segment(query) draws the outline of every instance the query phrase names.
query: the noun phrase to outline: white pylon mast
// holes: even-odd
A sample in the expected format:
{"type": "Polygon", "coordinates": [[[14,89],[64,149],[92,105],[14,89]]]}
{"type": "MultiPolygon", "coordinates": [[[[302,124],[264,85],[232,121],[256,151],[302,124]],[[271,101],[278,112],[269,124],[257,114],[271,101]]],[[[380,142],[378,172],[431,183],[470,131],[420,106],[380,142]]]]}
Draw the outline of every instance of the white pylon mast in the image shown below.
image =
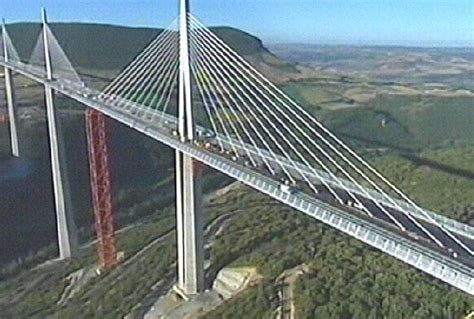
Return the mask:
{"type": "Polygon", "coordinates": [[[69,186],[67,180],[67,171],[65,165],[64,152],[64,146],[59,146],[63,143],[60,131],[60,126],[57,118],[54,100],[54,93],[49,81],[53,80],[53,72],[52,63],[49,45],[49,31],[47,23],[46,11],[43,7],[42,12],[44,49],[46,70],[46,77],[48,81],[44,83],[45,93],[45,99],[49,138],[53,187],[56,212],[58,239],[60,259],[66,259],[74,255],[78,250],[76,229],[73,217],[69,186]]]}
{"type": "MultiPolygon", "coordinates": [[[[15,98],[13,80],[12,74],[11,70],[6,67],[4,68],[5,86],[5,92],[9,118],[10,130],[11,152],[14,157],[19,157],[19,146],[17,124],[17,114],[15,106],[15,98]]],[[[3,50],[4,54],[4,60],[7,64],[10,58],[9,53],[7,41],[9,40],[6,29],[5,20],[3,20],[2,23],[3,50]]]]}
{"type": "Polygon", "coordinates": [[[180,135],[183,140],[193,140],[194,136],[194,124],[192,110],[191,76],[190,71],[189,37],[189,25],[188,21],[189,7],[189,0],[180,0],[180,26],[179,30],[180,46],[180,65],[179,88],[179,109],[178,113],[179,121],[179,131],[180,135]]]}
{"type": "Polygon", "coordinates": [[[46,9],[42,7],[42,14],[43,34],[44,52],[45,56],[46,74],[48,80],[52,80],[53,79],[52,66],[50,53],[49,46],[48,31],[47,18],[46,9]]]}
{"type": "MultiPolygon", "coordinates": [[[[204,289],[204,239],[202,204],[202,195],[199,165],[194,159],[177,150],[176,155],[176,194],[177,204],[176,208],[177,214],[178,270],[178,283],[175,287],[177,292],[184,297],[201,293],[204,289]]],[[[189,0],[180,0],[180,26],[179,30],[180,48],[179,98],[178,123],[179,134],[183,142],[188,142],[194,140],[194,123],[192,109],[192,101],[189,44],[189,25],[188,21],[189,5],[189,0]]]]}
{"type": "Polygon", "coordinates": [[[9,54],[7,46],[7,37],[5,20],[3,18],[2,23],[2,33],[3,47],[2,49],[4,53],[4,60],[5,62],[9,62],[9,54]]]}

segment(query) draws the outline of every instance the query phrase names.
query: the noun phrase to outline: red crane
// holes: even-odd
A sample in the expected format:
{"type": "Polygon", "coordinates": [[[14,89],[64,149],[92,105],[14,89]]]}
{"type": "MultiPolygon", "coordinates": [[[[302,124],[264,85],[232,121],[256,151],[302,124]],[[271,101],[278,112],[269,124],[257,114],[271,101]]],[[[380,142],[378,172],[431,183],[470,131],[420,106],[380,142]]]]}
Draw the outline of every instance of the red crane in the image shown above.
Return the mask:
{"type": "Polygon", "coordinates": [[[88,144],[88,148],[91,183],[92,196],[95,219],[95,226],[97,234],[97,246],[100,265],[100,269],[107,270],[116,265],[118,261],[112,203],[111,184],[111,180],[108,156],[109,155],[107,141],[106,118],[103,114],[95,110],[88,108],[86,112],[86,125],[88,144]]]}

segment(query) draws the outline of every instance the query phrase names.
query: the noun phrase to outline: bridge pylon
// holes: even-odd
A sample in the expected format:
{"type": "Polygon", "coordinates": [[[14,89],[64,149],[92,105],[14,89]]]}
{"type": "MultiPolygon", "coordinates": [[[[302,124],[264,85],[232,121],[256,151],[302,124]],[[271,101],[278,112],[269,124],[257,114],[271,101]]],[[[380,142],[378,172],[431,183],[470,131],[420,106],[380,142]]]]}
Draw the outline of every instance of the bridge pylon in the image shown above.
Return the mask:
{"type": "MultiPolygon", "coordinates": [[[[201,186],[199,164],[194,159],[176,150],[176,194],[178,261],[178,283],[176,287],[179,292],[186,296],[198,294],[204,290],[204,255],[203,222],[201,186]]],[[[179,99],[178,118],[178,129],[181,140],[191,142],[194,138],[195,128],[193,116],[190,63],[189,46],[189,24],[188,20],[189,6],[189,0],[180,0],[180,19],[179,23],[180,41],[179,99]]]]}
{"type": "MultiPolygon", "coordinates": [[[[78,244],[76,228],[73,218],[73,209],[71,201],[69,185],[65,163],[65,151],[59,124],[57,121],[57,116],[54,103],[54,96],[52,87],[45,81],[45,100],[48,126],[53,183],[56,214],[59,250],[59,259],[65,259],[71,257],[78,249],[78,244]]],[[[46,11],[43,9],[42,13],[43,27],[43,33],[46,73],[47,81],[53,81],[53,73],[51,57],[49,49],[49,39],[48,39],[46,11]]]]}
{"type": "MultiPolygon", "coordinates": [[[[11,69],[4,67],[5,86],[6,102],[7,102],[8,114],[10,129],[10,134],[11,152],[14,157],[19,157],[19,147],[17,125],[17,114],[15,106],[15,101],[14,86],[11,69]]],[[[3,55],[5,63],[9,62],[10,54],[9,46],[10,40],[6,30],[5,21],[3,21],[2,25],[3,55]]]]}

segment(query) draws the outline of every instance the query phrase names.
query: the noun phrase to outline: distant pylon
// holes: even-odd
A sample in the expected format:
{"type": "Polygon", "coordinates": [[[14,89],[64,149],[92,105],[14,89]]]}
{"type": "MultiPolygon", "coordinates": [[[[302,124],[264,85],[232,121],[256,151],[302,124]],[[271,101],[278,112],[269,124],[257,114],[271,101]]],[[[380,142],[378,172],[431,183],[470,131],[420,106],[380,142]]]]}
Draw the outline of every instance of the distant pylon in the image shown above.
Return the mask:
{"type": "Polygon", "coordinates": [[[58,120],[57,111],[55,105],[55,97],[54,92],[49,82],[53,79],[53,66],[51,62],[51,54],[49,47],[47,20],[46,11],[43,9],[42,13],[43,27],[41,35],[44,39],[45,74],[48,81],[44,83],[46,112],[47,118],[49,138],[52,174],[54,195],[57,223],[59,251],[60,259],[66,259],[71,257],[78,251],[78,240],[74,218],[73,209],[66,165],[66,156],[61,133],[61,126],[58,120]]]}
{"type": "Polygon", "coordinates": [[[114,221],[113,215],[112,202],[110,172],[108,157],[108,147],[107,142],[106,119],[102,113],[89,108],[86,112],[86,126],[87,132],[89,161],[92,197],[95,220],[95,225],[97,236],[97,247],[98,251],[100,268],[107,270],[118,263],[114,221]]]}
{"type": "Polygon", "coordinates": [[[6,29],[5,20],[3,20],[2,23],[2,37],[1,35],[0,40],[1,46],[0,55],[5,61],[6,62],[12,62],[17,63],[21,62],[21,61],[17,52],[6,29]]]}
{"type": "MultiPolygon", "coordinates": [[[[62,81],[66,81],[74,83],[78,85],[83,85],[83,82],[64,51],[47,23],[44,23],[42,32],[38,38],[28,61],[26,65],[30,71],[37,73],[40,72],[40,75],[45,75],[49,78],[62,81]],[[42,74],[46,68],[46,71],[50,70],[50,73],[42,74]],[[48,56],[44,53],[48,51],[48,56]]],[[[46,18],[46,13],[43,8],[43,14],[45,20],[46,18]]]]}

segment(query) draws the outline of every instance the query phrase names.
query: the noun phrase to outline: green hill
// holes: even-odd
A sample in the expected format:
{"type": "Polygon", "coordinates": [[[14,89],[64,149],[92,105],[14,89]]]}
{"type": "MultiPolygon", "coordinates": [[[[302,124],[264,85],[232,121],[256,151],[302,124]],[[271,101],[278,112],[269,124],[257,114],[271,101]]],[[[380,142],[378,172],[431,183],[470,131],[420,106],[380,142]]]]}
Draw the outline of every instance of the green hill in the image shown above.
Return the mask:
{"type": "MultiPolygon", "coordinates": [[[[162,31],[162,29],[144,28],[136,28],[108,25],[76,23],[56,23],[51,25],[51,29],[74,66],[86,69],[106,69],[113,70],[122,68],[162,31]]],[[[216,27],[212,29],[216,34],[241,55],[258,57],[269,53],[260,40],[252,35],[230,27],[216,27]]],[[[17,23],[8,26],[9,33],[21,59],[28,60],[36,42],[40,31],[40,25],[35,23],[17,23]]]]}
{"type": "MultiPolygon", "coordinates": [[[[0,206],[0,219],[4,221],[0,229],[0,241],[9,243],[0,248],[0,266],[17,258],[23,258],[29,253],[55,241],[54,218],[50,218],[53,207],[49,171],[49,150],[47,142],[46,128],[42,122],[36,123],[28,122],[20,129],[23,158],[33,163],[34,178],[23,183],[32,185],[35,190],[37,185],[46,185],[42,191],[26,191],[33,200],[23,201],[16,188],[0,184],[0,193],[8,194],[0,206]],[[37,222],[33,230],[30,223],[24,223],[10,217],[13,210],[25,219],[37,218],[37,222]],[[35,245],[31,245],[30,238],[34,238],[35,245]],[[18,236],[27,232],[31,236],[18,236]]],[[[112,75],[129,63],[162,30],[147,28],[132,28],[107,25],[72,23],[51,24],[52,30],[61,46],[81,75],[106,76],[112,75]]],[[[155,182],[154,178],[159,180],[166,179],[170,173],[167,169],[173,167],[173,155],[165,147],[151,141],[145,142],[142,136],[129,130],[118,123],[110,124],[111,142],[114,152],[111,161],[117,172],[123,172],[114,176],[114,185],[118,193],[155,182]],[[144,162],[141,168],[136,165],[144,162]]],[[[77,214],[79,227],[87,228],[83,233],[89,233],[88,227],[91,221],[84,125],[81,113],[65,118],[62,123],[70,176],[74,181],[72,189],[74,203],[77,214]]],[[[227,27],[217,27],[212,30],[234,49],[248,58],[261,59],[264,55],[271,56],[258,38],[238,30],[227,27]]],[[[28,60],[40,34],[40,23],[18,23],[7,26],[13,42],[22,60],[28,60]]],[[[8,127],[4,126],[0,128],[0,163],[9,157],[8,127]]],[[[31,98],[26,91],[18,89],[19,107],[24,107],[22,101],[28,101],[27,105],[42,105],[42,96],[31,98]]],[[[81,106],[69,100],[58,97],[56,102],[59,109],[80,109],[81,106]]],[[[125,224],[129,222],[131,214],[124,211],[125,224]]]]}
{"type": "MultiPolygon", "coordinates": [[[[124,260],[118,267],[102,276],[76,281],[94,268],[97,260],[95,245],[84,247],[78,257],[67,261],[42,262],[57,256],[46,127],[42,122],[21,129],[21,141],[39,158],[34,179],[19,182],[0,189],[2,196],[0,212],[0,318],[141,318],[176,273],[176,245],[174,199],[174,153],[168,148],[118,123],[110,124],[111,161],[114,191],[114,212],[117,226],[122,229],[117,235],[119,248],[124,254],[124,260]]],[[[218,220],[224,221],[209,247],[209,272],[213,274],[223,267],[255,267],[261,276],[258,282],[204,318],[272,318],[280,310],[283,283],[278,279],[285,271],[301,265],[309,265],[309,270],[294,283],[294,304],[298,318],[463,318],[474,309],[474,300],[465,294],[349,237],[246,187],[241,187],[215,196],[205,196],[205,222],[207,227],[218,220]]],[[[472,104],[467,98],[439,99],[379,95],[364,107],[325,112],[312,109],[337,134],[357,145],[390,147],[401,152],[367,153],[379,170],[423,206],[467,222],[472,219],[474,179],[473,147],[466,142],[474,133],[469,121],[472,117],[472,104]]],[[[82,70],[116,71],[124,66],[161,31],[157,29],[66,23],[52,25],[52,29],[74,65],[82,70]]],[[[83,116],[76,112],[76,116],[58,117],[62,124],[76,213],[82,243],[89,241],[94,235],[90,204],[83,116]]],[[[213,30],[239,53],[281,72],[288,65],[274,57],[257,38],[233,28],[219,27],[213,30]]],[[[28,59],[40,31],[39,24],[20,23],[8,26],[14,43],[23,59],[28,59]]],[[[207,195],[229,181],[222,175],[205,171],[204,191],[207,195]]],[[[9,156],[7,126],[0,128],[0,158],[9,156]]],[[[80,108],[75,103],[57,96],[58,109],[80,108]]],[[[42,106],[41,97],[34,101],[42,106]]]]}

